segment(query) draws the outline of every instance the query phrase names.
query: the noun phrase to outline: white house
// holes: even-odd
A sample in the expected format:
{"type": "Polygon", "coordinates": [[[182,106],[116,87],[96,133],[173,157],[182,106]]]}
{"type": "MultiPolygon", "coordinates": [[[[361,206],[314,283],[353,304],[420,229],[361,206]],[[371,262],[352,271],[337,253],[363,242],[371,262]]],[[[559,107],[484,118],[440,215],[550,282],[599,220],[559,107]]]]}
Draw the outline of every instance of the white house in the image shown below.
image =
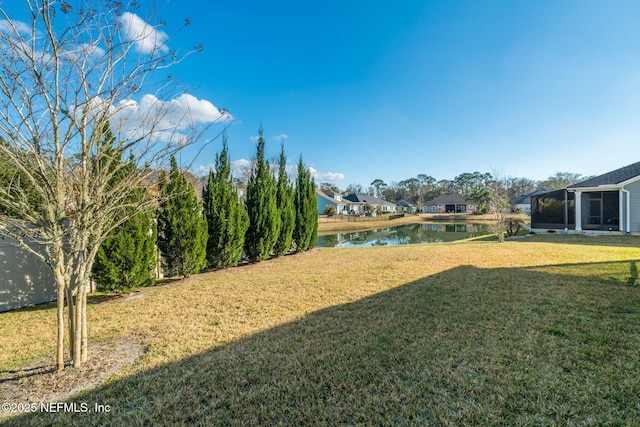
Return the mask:
{"type": "Polygon", "coordinates": [[[566,189],[532,196],[532,230],[557,229],[563,229],[581,231],[608,231],[630,233],[640,233],[640,161],[613,171],[586,180],[570,186],[566,189]]]}
{"type": "Polygon", "coordinates": [[[378,211],[384,213],[391,213],[396,212],[396,204],[387,201],[368,194],[360,193],[351,193],[343,198],[354,203],[359,203],[365,205],[369,205],[378,211]]]}
{"type": "Polygon", "coordinates": [[[426,202],[421,208],[421,213],[473,213],[476,208],[475,202],[465,200],[460,196],[454,193],[446,193],[426,202]]]}
{"type": "Polygon", "coordinates": [[[333,206],[337,215],[354,214],[358,214],[364,211],[364,203],[359,203],[344,199],[340,194],[327,190],[316,189],[316,197],[318,205],[318,213],[323,214],[327,206],[333,206]]]}
{"type": "Polygon", "coordinates": [[[640,232],[640,161],[633,164],[578,183],[568,187],[567,190],[575,194],[575,230],[602,230],[630,232],[640,232]]]}
{"type": "Polygon", "coordinates": [[[510,200],[511,210],[512,212],[516,212],[531,213],[531,197],[540,194],[545,193],[545,190],[536,190],[535,192],[525,195],[521,195],[510,200]]]}

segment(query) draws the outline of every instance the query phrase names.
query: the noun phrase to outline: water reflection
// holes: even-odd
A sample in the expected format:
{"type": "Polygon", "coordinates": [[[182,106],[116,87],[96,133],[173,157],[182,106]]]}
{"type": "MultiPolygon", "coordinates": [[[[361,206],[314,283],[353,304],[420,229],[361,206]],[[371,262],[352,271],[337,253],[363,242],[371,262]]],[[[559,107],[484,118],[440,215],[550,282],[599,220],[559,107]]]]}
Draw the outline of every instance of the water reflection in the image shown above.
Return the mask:
{"type": "Polygon", "coordinates": [[[489,234],[488,226],[481,224],[449,223],[437,223],[408,224],[394,227],[389,227],[372,230],[318,236],[317,247],[347,247],[370,246],[388,246],[410,244],[434,243],[454,241],[489,234]]]}

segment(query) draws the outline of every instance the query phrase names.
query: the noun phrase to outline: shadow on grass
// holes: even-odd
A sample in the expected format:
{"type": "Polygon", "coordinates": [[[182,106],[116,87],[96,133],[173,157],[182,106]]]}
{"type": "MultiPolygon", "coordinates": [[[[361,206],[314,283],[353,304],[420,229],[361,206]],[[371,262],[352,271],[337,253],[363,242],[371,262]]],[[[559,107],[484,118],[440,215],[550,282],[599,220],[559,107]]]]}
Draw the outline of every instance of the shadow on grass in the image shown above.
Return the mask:
{"type": "Polygon", "coordinates": [[[9,420],[9,425],[477,425],[505,425],[600,424],[638,425],[640,421],[640,354],[640,294],[637,287],[628,286],[627,273],[633,274],[635,262],[606,263],[616,267],[620,281],[605,281],[571,273],[584,266],[558,266],[565,274],[551,274],[531,269],[482,269],[470,266],[461,266],[355,302],[319,310],[303,318],[205,352],[117,380],[71,399],[69,403],[86,403],[92,412],[96,404],[109,405],[110,413],[36,413],[9,420]]]}
{"type": "Polygon", "coordinates": [[[628,282],[631,286],[637,283],[638,279],[638,271],[637,262],[633,261],[630,264],[630,276],[628,282]]]}
{"type": "Polygon", "coordinates": [[[32,367],[8,370],[0,370],[0,374],[10,374],[10,377],[6,378],[0,378],[0,384],[10,381],[19,381],[32,376],[46,374],[51,374],[55,372],[55,367],[45,369],[41,366],[32,367]]]}

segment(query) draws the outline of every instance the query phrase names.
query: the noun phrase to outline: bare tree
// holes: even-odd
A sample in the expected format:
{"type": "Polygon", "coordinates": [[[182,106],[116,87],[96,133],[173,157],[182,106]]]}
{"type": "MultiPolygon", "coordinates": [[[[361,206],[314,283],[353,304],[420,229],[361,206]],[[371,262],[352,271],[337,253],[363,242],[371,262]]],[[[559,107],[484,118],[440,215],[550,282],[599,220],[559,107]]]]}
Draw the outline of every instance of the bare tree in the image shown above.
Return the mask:
{"type": "Polygon", "coordinates": [[[343,194],[348,195],[348,194],[357,193],[361,193],[365,190],[363,190],[363,186],[360,184],[352,183],[347,186],[343,194]]]}
{"type": "Polygon", "coordinates": [[[500,243],[504,243],[504,233],[508,230],[512,217],[509,206],[509,202],[507,198],[507,189],[503,184],[505,181],[497,178],[492,182],[490,184],[490,189],[486,200],[488,212],[492,217],[492,221],[490,224],[491,231],[497,234],[498,240],[500,243]]]}
{"type": "MultiPolygon", "coordinates": [[[[228,123],[229,114],[186,93],[179,94],[164,69],[183,60],[191,52],[179,53],[168,48],[169,35],[139,17],[132,6],[117,1],[74,3],[73,7],[64,0],[26,0],[12,11],[0,7],[0,127],[0,161],[13,169],[22,178],[0,186],[0,233],[12,237],[18,245],[36,255],[52,269],[57,289],[57,370],[63,370],[65,325],[70,333],[70,350],[73,366],[81,366],[88,358],[86,304],[91,268],[100,244],[112,230],[132,215],[130,189],[141,185],[150,190],[156,168],[162,166],[171,155],[198,140],[215,123],[228,123]],[[44,252],[34,249],[34,242],[44,246],[44,252]],[[68,319],[64,314],[65,299],[68,306],[68,319]]],[[[136,203],[136,210],[154,209],[156,202],[148,190],[145,197],[136,203]]]]}

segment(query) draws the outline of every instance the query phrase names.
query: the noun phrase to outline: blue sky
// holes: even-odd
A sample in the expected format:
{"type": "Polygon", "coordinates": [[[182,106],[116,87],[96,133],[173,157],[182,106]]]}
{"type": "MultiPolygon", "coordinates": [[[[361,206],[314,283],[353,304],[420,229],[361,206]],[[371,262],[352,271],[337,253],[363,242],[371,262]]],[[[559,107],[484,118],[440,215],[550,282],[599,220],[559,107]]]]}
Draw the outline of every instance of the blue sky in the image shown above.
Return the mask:
{"type": "MultiPolygon", "coordinates": [[[[300,155],[317,173],[316,182],[329,181],[344,189],[351,182],[367,186],[377,177],[391,184],[424,173],[439,179],[451,179],[464,172],[491,172],[540,180],[561,171],[590,175],[603,173],[640,160],[640,4],[636,1],[454,1],[402,0],[248,1],[218,2],[168,0],[160,3],[157,19],[167,21],[161,29],[171,35],[188,16],[192,24],[166,42],[171,48],[184,50],[201,43],[205,51],[192,56],[171,71],[193,96],[228,110],[235,118],[228,131],[230,156],[239,165],[254,155],[257,130],[262,123],[269,157],[277,156],[283,137],[287,154],[293,165],[300,155]]],[[[222,145],[218,140],[205,148],[193,164],[194,170],[207,168],[222,145]]],[[[182,155],[184,164],[196,153],[190,149],[182,155]]]]}

